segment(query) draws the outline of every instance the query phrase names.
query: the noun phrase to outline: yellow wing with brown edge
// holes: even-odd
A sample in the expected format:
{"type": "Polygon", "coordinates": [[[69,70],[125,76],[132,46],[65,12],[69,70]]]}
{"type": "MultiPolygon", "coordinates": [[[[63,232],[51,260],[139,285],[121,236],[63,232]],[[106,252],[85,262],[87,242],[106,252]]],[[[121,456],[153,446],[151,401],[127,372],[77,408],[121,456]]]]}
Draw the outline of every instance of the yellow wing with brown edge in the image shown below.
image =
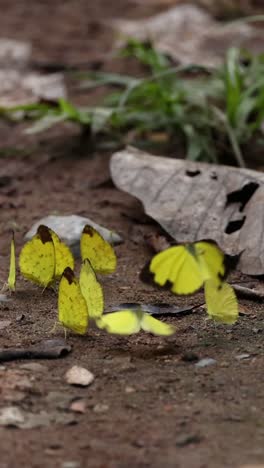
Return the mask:
{"type": "Polygon", "coordinates": [[[154,275],[154,281],[163,287],[168,280],[171,284],[171,290],[176,294],[191,294],[200,288],[203,283],[202,275],[198,264],[195,258],[184,245],[180,245],[171,247],[155,255],[152,259],[150,265],[150,270],[154,275]]]}
{"type": "Polygon", "coordinates": [[[78,281],[70,267],[66,267],[63,273],[59,284],[58,301],[58,318],[60,323],[67,328],[75,332],[75,333],[84,335],[88,327],[88,311],[86,302],[81,292],[80,286],[78,281]]]}
{"type": "Polygon", "coordinates": [[[72,253],[70,249],[59,237],[51,228],[48,228],[51,235],[55,250],[55,278],[60,278],[63,272],[67,266],[71,268],[73,271],[74,267],[74,259],[72,253]]]}
{"type": "Polygon", "coordinates": [[[46,287],[53,282],[55,271],[55,249],[49,229],[43,225],[39,225],[37,232],[22,248],[19,258],[19,265],[21,273],[25,278],[41,286],[46,287]]]}
{"type": "Polygon", "coordinates": [[[80,243],[80,247],[82,260],[88,258],[95,272],[103,274],[108,274],[114,272],[117,264],[117,260],[115,252],[111,244],[104,239],[99,233],[96,229],[89,225],[86,225],[83,230],[80,243]]]}
{"type": "Polygon", "coordinates": [[[201,241],[202,242],[193,243],[171,247],[155,255],[152,259],[150,265],[150,270],[154,275],[154,281],[163,287],[167,281],[171,284],[171,289],[174,294],[191,294],[201,288],[205,281],[212,279],[220,285],[223,280],[225,270],[224,261],[225,257],[222,251],[214,244],[209,242],[201,241]]]}

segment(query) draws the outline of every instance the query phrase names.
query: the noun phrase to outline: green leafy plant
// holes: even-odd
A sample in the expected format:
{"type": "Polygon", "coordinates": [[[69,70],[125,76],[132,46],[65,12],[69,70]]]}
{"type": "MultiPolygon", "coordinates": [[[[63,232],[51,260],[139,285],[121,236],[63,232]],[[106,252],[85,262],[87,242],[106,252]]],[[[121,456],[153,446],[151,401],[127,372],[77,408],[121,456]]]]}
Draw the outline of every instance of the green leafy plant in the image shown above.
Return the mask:
{"type": "Polygon", "coordinates": [[[35,119],[34,124],[27,131],[32,132],[39,131],[65,120],[73,121],[97,136],[97,141],[121,146],[128,142],[140,146],[156,143],[159,138],[171,145],[176,140],[182,143],[187,159],[218,162],[223,155],[235,158],[239,166],[245,166],[242,148],[255,137],[262,144],[261,124],[264,118],[264,55],[253,56],[248,53],[232,48],[228,51],[223,66],[212,68],[195,65],[173,66],[167,57],[154,49],[150,43],[143,43],[132,39],[122,51],[121,56],[136,57],[146,69],[146,74],[143,78],[107,73],[90,73],[78,75],[82,87],[91,88],[101,86],[112,86],[100,106],[79,108],[64,100],[59,100],[55,106],[47,103],[19,107],[8,110],[8,114],[16,115],[21,111],[24,117],[35,119]]]}

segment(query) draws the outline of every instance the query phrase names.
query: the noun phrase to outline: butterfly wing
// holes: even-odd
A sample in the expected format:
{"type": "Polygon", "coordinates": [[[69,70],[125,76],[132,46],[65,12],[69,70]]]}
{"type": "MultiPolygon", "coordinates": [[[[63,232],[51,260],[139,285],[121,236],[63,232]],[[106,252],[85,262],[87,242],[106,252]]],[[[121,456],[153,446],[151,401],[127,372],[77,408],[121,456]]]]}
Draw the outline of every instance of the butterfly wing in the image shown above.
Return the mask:
{"type": "Polygon", "coordinates": [[[141,327],[144,331],[149,332],[155,335],[162,336],[169,336],[175,333],[175,327],[174,327],[155,318],[148,314],[143,312],[143,316],[141,320],[141,327]]]}
{"type": "Polygon", "coordinates": [[[10,290],[15,291],[16,281],[16,266],[15,249],[15,245],[14,234],[13,232],[10,248],[10,261],[9,274],[7,283],[10,290]]]}
{"type": "Polygon", "coordinates": [[[176,294],[191,294],[200,288],[203,283],[199,267],[194,257],[184,245],[171,247],[161,252],[154,256],[150,264],[150,270],[154,275],[154,281],[162,286],[168,281],[173,284],[171,290],[176,294]]]}
{"type": "Polygon", "coordinates": [[[56,264],[55,269],[55,278],[60,278],[63,272],[67,266],[71,268],[73,271],[74,267],[74,259],[71,251],[69,247],[63,242],[61,240],[57,234],[50,228],[49,227],[49,231],[51,235],[55,250],[55,260],[56,264]]]}
{"type": "Polygon", "coordinates": [[[88,259],[85,259],[83,262],[80,273],[80,277],[79,281],[82,294],[86,302],[88,310],[89,317],[93,319],[98,319],[102,315],[104,307],[104,303],[103,292],[102,288],[96,277],[96,275],[88,259]]]}
{"type": "Polygon", "coordinates": [[[231,324],[235,323],[239,315],[237,298],[233,289],[230,285],[224,282],[220,286],[213,280],[209,280],[205,282],[205,296],[207,311],[208,315],[215,320],[222,323],[231,324]]]}
{"type": "Polygon", "coordinates": [[[105,314],[98,319],[96,323],[99,328],[104,329],[109,333],[121,335],[129,335],[134,334],[140,331],[140,320],[136,312],[131,310],[124,310],[116,312],[105,314]]]}
{"type": "Polygon", "coordinates": [[[79,334],[83,334],[86,332],[88,325],[88,311],[85,299],[82,295],[79,283],[71,268],[67,267],[63,273],[59,284],[58,301],[58,317],[60,322],[67,328],[79,334]]]}
{"type": "Polygon", "coordinates": [[[224,276],[225,272],[225,263],[224,265],[225,258],[224,254],[217,245],[210,242],[206,242],[202,241],[194,244],[197,255],[197,259],[201,272],[204,281],[212,279],[220,285],[224,276]]]}
{"type": "Polygon", "coordinates": [[[116,268],[117,261],[115,253],[113,248],[92,226],[86,225],[83,230],[81,238],[80,245],[82,260],[88,258],[94,270],[99,273],[106,274],[114,272],[116,268]]]}
{"type": "Polygon", "coordinates": [[[19,258],[19,265],[21,273],[24,277],[39,285],[46,287],[53,281],[55,272],[55,251],[51,235],[48,228],[41,224],[38,228],[37,232],[32,239],[25,244],[21,251],[19,258]]]}

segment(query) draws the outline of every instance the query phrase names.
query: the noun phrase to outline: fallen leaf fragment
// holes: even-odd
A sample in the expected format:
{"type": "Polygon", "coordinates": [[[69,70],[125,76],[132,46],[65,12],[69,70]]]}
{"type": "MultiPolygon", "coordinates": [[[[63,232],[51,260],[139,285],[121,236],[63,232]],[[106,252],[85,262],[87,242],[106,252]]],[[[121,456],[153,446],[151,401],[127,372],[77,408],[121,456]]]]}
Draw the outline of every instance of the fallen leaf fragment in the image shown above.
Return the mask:
{"type": "Polygon", "coordinates": [[[66,343],[64,339],[52,339],[42,341],[33,346],[26,348],[14,348],[0,349],[0,362],[10,361],[20,359],[54,359],[62,357],[68,354],[71,350],[71,346],[66,343]]]}
{"type": "Polygon", "coordinates": [[[70,384],[70,385],[89,386],[94,380],[94,375],[88,370],[82,367],[75,365],[66,372],[65,376],[66,382],[70,384]]]}

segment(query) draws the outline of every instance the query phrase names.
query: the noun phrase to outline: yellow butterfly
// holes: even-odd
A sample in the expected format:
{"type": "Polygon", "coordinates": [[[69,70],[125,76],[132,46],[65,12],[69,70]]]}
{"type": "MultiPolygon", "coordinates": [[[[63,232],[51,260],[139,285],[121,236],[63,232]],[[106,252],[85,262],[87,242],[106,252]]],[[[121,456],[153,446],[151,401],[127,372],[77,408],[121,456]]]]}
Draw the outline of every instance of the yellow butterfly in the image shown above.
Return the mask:
{"type": "Polygon", "coordinates": [[[85,259],[81,267],[79,282],[75,276],[71,268],[67,267],[64,271],[59,284],[58,305],[58,316],[59,320],[65,327],[70,329],[79,334],[84,334],[88,327],[88,323],[89,319],[97,319],[102,315],[104,306],[104,301],[102,288],[96,277],[89,260],[85,259]]]}
{"type": "Polygon", "coordinates": [[[175,328],[172,326],[154,318],[150,315],[141,310],[129,310],[129,309],[102,315],[96,322],[97,326],[102,329],[104,329],[108,332],[113,334],[124,335],[129,335],[134,334],[140,331],[141,329],[152,334],[160,336],[167,336],[171,335],[175,333],[175,328]]]}
{"type": "Polygon", "coordinates": [[[225,274],[225,256],[218,246],[210,242],[203,241],[184,245],[173,246],[155,255],[152,259],[150,265],[150,272],[154,274],[154,281],[163,287],[167,281],[172,284],[171,291],[176,294],[190,294],[201,288],[206,280],[213,278],[217,284],[220,284],[225,274]]]}
{"type": "Polygon", "coordinates": [[[238,306],[238,302],[233,288],[225,282],[218,286],[213,280],[209,280],[205,282],[205,296],[207,312],[210,317],[215,320],[222,323],[231,324],[235,323],[238,317],[239,313],[238,306]]]}
{"type": "Polygon", "coordinates": [[[69,247],[64,244],[53,230],[44,225],[40,225],[36,233],[31,240],[26,243],[22,249],[20,254],[19,261],[20,270],[23,276],[41,286],[46,287],[55,281],[55,279],[59,278],[67,266],[74,268],[74,259],[69,247]]]}
{"type": "Polygon", "coordinates": [[[74,273],[70,267],[66,267],[63,273],[59,284],[58,301],[58,316],[59,320],[65,327],[70,329],[79,334],[84,334],[88,327],[88,308],[85,299],[82,294],[78,280],[75,276],[74,273]]]}
{"type": "Polygon", "coordinates": [[[55,252],[55,277],[56,279],[60,278],[65,268],[65,267],[69,266],[72,270],[74,267],[74,259],[71,251],[69,247],[63,242],[61,240],[59,237],[52,229],[48,228],[51,235],[54,246],[55,252]]]}
{"type": "Polygon", "coordinates": [[[90,262],[92,266],[95,271],[102,274],[106,274],[114,272],[116,268],[117,260],[116,255],[113,248],[110,243],[105,240],[92,226],[86,225],[83,230],[81,238],[80,243],[81,256],[83,260],[87,258],[90,262]]]}
{"type": "Polygon", "coordinates": [[[89,260],[84,258],[80,273],[80,280],[79,278],[81,292],[86,302],[88,310],[89,316],[92,319],[97,319],[102,315],[104,307],[104,302],[103,291],[89,260]]]}
{"type": "Polygon", "coordinates": [[[10,261],[9,274],[7,283],[9,288],[11,291],[15,291],[16,285],[16,265],[15,250],[15,246],[14,233],[13,231],[12,238],[10,248],[10,261]]]}

